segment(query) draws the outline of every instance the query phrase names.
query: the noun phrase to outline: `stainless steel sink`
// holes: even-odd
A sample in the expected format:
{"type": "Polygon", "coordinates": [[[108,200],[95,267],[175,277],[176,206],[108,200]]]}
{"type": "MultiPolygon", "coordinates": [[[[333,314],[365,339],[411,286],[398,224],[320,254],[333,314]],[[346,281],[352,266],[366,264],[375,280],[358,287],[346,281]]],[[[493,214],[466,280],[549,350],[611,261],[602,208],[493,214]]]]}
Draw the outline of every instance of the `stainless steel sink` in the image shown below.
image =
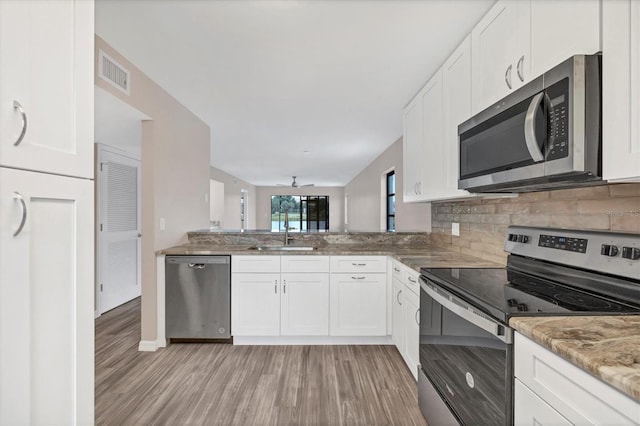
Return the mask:
{"type": "Polygon", "coordinates": [[[250,248],[254,250],[265,251],[312,251],[317,249],[317,247],[309,246],[258,246],[250,248]]]}

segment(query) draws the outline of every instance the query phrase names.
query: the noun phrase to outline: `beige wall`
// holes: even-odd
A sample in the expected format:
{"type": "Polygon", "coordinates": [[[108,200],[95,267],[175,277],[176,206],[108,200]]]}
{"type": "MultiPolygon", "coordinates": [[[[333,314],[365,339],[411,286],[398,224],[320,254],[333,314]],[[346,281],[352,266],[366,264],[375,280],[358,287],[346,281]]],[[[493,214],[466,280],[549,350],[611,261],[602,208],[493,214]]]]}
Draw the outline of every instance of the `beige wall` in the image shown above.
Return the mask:
{"type": "Polygon", "coordinates": [[[587,188],[551,191],[522,194],[516,198],[504,199],[472,200],[461,202],[441,202],[432,204],[432,243],[454,250],[502,263],[506,261],[507,254],[503,251],[503,240],[508,225],[518,225],[608,230],[640,233],[640,184],[616,184],[587,188]],[[458,222],[460,226],[460,236],[451,236],[451,222],[458,222]]]}
{"type": "Polygon", "coordinates": [[[241,190],[247,190],[249,194],[248,205],[247,224],[246,229],[256,229],[256,187],[221,170],[211,167],[210,172],[210,178],[224,184],[224,211],[223,222],[221,228],[231,230],[236,229],[240,229],[241,224],[240,215],[240,204],[241,190]]]}
{"type": "Polygon", "coordinates": [[[329,223],[330,231],[340,232],[344,230],[344,188],[340,187],[308,187],[302,188],[280,187],[256,187],[257,198],[256,203],[256,225],[257,229],[271,229],[271,197],[274,195],[318,195],[329,196],[329,223]]]}
{"type": "Polygon", "coordinates": [[[186,241],[185,231],[208,227],[209,206],[204,197],[209,194],[210,159],[210,130],[208,126],[100,38],[95,36],[95,69],[98,70],[98,49],[102,50],[131,72],[131,89],[129,97],[95,75],[95,84],[151,118],[142,124],[142,327],[142,340],[155,341],[157,328],[157,297],[155,251],[186,241]],[[167,228],[163,231],[159,230],[160,218],[164,218],[167,228]]]}
{"type": "Polygon", "coordinates": [[[352,231],[370,231],[381,230],[381,214],[382,190],[381,185],[383,174],[392,168],[396,171],[396,231],[430,231],[430,220],[431,209],[429,203],[402,203],[403,182],[402,145],[402,138],[400,138],[351,181],[345,186],[345,193],[348,197],[347,217],[347,230],[352,231]]]}

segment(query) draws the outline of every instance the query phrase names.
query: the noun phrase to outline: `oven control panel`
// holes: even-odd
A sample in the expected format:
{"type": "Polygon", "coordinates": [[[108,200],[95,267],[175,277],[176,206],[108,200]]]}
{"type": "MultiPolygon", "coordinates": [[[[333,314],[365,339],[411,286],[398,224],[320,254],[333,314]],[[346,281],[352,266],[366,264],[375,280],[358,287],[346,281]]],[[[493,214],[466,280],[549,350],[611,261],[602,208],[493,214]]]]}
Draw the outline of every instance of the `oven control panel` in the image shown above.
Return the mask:
{"type": "Polygon", "coordinates": [[[546,228],[519,226],[511,226],[506,230],[504,250],[514,254],[590,270],[594,270],[615,275],[636,279],[640,276],[640,235],[619,232],[582,230],[573,230],[561,228],[546,228]]]}

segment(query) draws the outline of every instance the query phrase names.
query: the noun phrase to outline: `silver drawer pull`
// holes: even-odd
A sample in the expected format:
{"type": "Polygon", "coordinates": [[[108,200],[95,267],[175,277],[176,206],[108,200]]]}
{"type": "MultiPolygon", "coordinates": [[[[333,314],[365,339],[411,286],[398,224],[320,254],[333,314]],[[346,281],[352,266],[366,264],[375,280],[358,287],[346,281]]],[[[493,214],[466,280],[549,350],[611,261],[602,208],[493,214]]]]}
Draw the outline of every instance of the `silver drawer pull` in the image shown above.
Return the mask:
{"type": "Polygon", "coordinates": [[[407,277],[409,281],[413,283],[417,283],[418,282],[410,277],[407,277]]]}
{"type": "Polygon", "coordinates": [[[361,266],[366,266],[366,263],[352,263],[352,266],[363,267],[361,266]]]}
{"type": "Polygon", "coordinates": [[[355,276],[350,277],[354,280],[363,280],[367,278],[364,276],[357,277],[355,276]]]}
{"type": "Polygon", "coordinates": [[[402,293],[402,290],[399,290],[396,297],[398,303],[401,307],[402,304],[399,298],[401,293],[402,293]]]}
{"type": "Polygon", "coordinates": [[[20,201],[22,209],[22,217],[21,222],[17,230],[13,233],[13,237],[15,237],[19,235],[23,228],[26,222],[27,216],[27,207],[25,202],[23,198],[20,193],[16,192],[14,192],[13,198],[20,201]]]}
{"type": "Polygon", "coordinates": [[[26,133],[27,129],[27,117],[25,112],[23,108],[19,102],[15,100],[13,102],[13,107],[21,114],[22,122],[22,129],[17,139],[14,143],[14,146],[18,146],[22,141],[26,133]]]}

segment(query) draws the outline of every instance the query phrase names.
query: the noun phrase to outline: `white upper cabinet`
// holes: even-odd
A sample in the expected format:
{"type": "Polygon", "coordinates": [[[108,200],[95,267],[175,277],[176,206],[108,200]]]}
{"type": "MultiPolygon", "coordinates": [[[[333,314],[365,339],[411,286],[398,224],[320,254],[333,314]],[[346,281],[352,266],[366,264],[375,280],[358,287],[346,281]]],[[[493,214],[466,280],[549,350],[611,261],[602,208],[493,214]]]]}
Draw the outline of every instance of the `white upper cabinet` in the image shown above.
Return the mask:
{"type": "Polygon", "coordinates": [[[423,165],[423,178],[422,183],[419,188],[420,192],[418,196],[420,200],[428,200],[436,198],[442,194],[442,187],[444,178],[445,166],[443,159],[444,155],[443,132],[444,132],[443,115],[442,71],[440,68],[429,81],[419,96],[422,104],[423,144],[424,150],[422,163],[423,165]]]}
{"type": "Polygon", "coordinates": [[[616,1],[606,0],[603,4],[603,171],[603,178],[613,182],[640,181],[640,7],[640,2],[633,0],[616,1]]]}
{"type": "Polygon", "coordinates": [[[529,55],[529,38],[530,26],[528,1],[506,0],[497,3],[483,18],[471,32],[473,63],[473,84],[472,88],[473,112],[478,112],[498,100],[507,95],[510,91],[523,85],[529,75],[530,62],[529,55]]]}
{"type": "Polygon", "coordinates": [[[444,153],[443,167],[445,167],[442,188],[445,198],[472,197],[468,191],[458,189],[459,167],[459,155],[458,126],[471,116],[471,39],[469,35],[454,52],[445,63],[443,67],[443,105],[444,117],[443,121],[444,153]]]}
{"type": "Polygon", "coordinates": [[[3,0],[0,4],[0,130],[0,165],[16,168],[88,178],[93,178],[93,148],[94,38],[93,34],[94,8],[92,1],[70,0],[55,1],[3,0]]]}
{"type": "Polygon", "coordinates": [[[404,112],[404,128],[403,151],[403,163],[404,167],[403,171],[404,179],[403,202],[417,201],[419,198],[419,186],[422,180],[422,162],[424,149],[423,146],[422,106],[417,96],[406,108],[404,112]]]}
{"type": "Polygon", "coordinates": [[[576,54],[593,54],[601,51],[600,38],[600,0],[536,0],[531,2],[530,11],[531,17],[530,55],[531,71],[531,77],[534,78],[538,76],[576,54]]]}
{"type": "Polygon", "coordinates": [[[485,15],[472,32],[473,76],[473,113],[477,113],[556,65],[576,54],[592,54],[601,50],[600,41],[600,0],[539,0],[531,1],[505,0],[499,2],[485,15]]]}

